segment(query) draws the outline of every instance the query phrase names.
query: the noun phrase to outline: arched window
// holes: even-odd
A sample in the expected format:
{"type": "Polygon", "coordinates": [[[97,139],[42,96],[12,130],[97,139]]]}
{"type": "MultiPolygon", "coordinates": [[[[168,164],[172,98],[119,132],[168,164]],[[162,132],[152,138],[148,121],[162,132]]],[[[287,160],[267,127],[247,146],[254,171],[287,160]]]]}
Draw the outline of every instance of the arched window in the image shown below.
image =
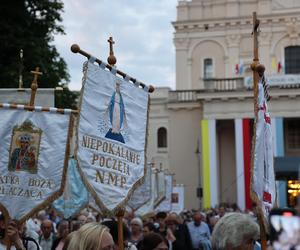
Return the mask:
{"type": "Polygon", "coordinates": [[[213,62],[212,58],[205,58],[203,61],[203,78],[205,79],[214,77],[213,76],[213,62]]]}
{"type": "Polygon", "coordinates": [[[167,146],[167,132],[166,128],[162,127],[161,126],[158,130],[157,135],[158,148],[166,148],[167,146]]]}
{"type": "Polygon", "coordinates": [[[290,46],[285,48],[285,73],[288,74],[296,74],[300,73],[300,46],[290,46]]]}

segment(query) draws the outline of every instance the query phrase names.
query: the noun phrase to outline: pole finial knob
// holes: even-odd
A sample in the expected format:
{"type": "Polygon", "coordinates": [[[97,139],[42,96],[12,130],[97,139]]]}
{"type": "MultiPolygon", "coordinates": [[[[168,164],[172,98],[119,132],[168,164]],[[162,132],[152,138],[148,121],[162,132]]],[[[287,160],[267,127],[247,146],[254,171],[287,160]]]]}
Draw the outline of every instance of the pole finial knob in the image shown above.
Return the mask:
{"type": "Polygon", "coordinates": [[[264,74],[265,70],[265,66],[263,64],[259,64],[256,66],[256,70],[259,76],[262,77],[264,74]]]}
{"type": "Polygon", "coordinates": [[[75,44],[74,43],[71,47],[71,51],[74,53],[78,53],[80,50],[80,49],[79,45],[75,44]]]}

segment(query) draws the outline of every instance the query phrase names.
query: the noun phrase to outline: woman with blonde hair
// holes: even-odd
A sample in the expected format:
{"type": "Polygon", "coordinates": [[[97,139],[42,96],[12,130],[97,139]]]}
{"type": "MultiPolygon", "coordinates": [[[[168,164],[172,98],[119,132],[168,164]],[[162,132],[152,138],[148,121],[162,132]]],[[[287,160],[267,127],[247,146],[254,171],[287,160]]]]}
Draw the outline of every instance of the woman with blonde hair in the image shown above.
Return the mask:
{"type": "Polygon", "coordinates": [[[78,230],[73,232],[68,242],[68,240],[67,239],[66,245],[64,249],[71,250],[114,250],[114,244],[113,239],[109,232],[108,228],[102,225],[95,222],[91,222],[84,225],[78,230]]]}

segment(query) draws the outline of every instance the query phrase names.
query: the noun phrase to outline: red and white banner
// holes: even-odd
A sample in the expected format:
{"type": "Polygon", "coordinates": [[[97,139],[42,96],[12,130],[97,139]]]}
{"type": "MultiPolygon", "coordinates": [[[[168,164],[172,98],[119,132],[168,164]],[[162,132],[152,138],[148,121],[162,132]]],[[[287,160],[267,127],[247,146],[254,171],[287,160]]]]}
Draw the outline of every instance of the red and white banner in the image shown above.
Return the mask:
{"type": "Polygon", "coordinates": [[[276,192],[274,171],[273,156],[272,134],[271,127],[271,120],[270,116],[268,112],[267,102],[265,98],[263,85],[261,80],[258,85],[258,111],[256,123],[256,140],[254,154],[254,159],[252,175],[252,190],[256,195],[259,201],[263,211],[266,217],[268,216],[269,212],[275,203],[276,197],[276,192]]]}

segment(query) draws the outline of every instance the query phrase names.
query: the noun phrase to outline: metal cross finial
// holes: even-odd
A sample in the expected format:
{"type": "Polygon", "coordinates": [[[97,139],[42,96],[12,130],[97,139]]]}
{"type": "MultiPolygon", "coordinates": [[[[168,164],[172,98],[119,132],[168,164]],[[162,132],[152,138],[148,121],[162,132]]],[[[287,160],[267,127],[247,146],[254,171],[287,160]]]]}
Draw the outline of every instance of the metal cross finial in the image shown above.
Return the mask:
{"type": "Polygon", "coordinates": [[[115,44],[115,41],[113,41],[113,37],[109,37],[109,39],[107,40],[110,46],[110,55],[111,55],[115,54],[113,52],[113,44],[115,44]]]}
{"type": "Polygon", "coordinates": [[[39,67],[36,67],[35,71],[31,71],[32,74],[34,74],[34,76],[31,86],[31,91],[32,89],[31,93],[30,104],[28,105],[33,106],[34,104],[36,91],[38,87],[37,82],[38,76],[43,74],[39,71],[39,67]]]}
{"type": "Polygon", "coordinates": [[[107,40],[109,44],[109,57],[107,58],[107,62],[112,66],[114,66],[116,64],[117,60],[115,56],[114,55],[113,48],[113,44],[115,44],[114,40],[113,42],[113,37],[109,37],[109,39],[107,40]]]}
{"type": "Polygon", "coordinates": [[[20,50],[20,56],[19,54],[20,58],[19,73],[19,86],[18,91],[22,91],[24,90],[23,87],[23,78],[22,74],[23,70],[23,49],[20,50]]]}

